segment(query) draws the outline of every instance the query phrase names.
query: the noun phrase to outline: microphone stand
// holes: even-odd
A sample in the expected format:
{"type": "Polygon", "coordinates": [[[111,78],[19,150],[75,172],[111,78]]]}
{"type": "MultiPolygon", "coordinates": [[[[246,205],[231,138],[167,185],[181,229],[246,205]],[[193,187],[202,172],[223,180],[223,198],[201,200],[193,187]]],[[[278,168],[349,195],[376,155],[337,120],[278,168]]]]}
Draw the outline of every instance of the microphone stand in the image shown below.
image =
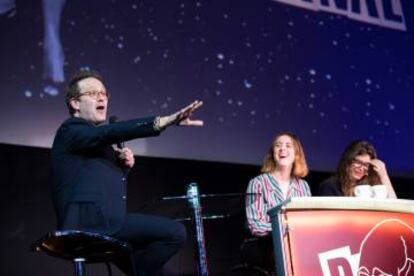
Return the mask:
{"type": "Polygon", "coordinates": [[[195,234],[196,246],[197,257],[198,275],[201,276],[208,276],[207,256],[206,251],[204,235],[203,223],[202,210],[200,202],[200,195],[198,189],[197,183],[190,183],[187,188],[187,197],[189,205],[192,210],[192,219],[195,230],[195,234]]]}
{"type": "Polygon", "coordinates": [[[174,196],[165,196],[160,199],[163,200],[187,200],[189,206],[192,211],[191,218],[183,218],[178,220],[182,221],[186,221],[190,220],[193,222],[193,226],[195,230],[194,234],[194,238],[196,242],[197,266],[199,276],[208,276],[208,272],[207,257],[205,243],[203,223],[203,219],[211,219],[226,218],[231,216],[228,214],[224,215],[202,216],[202,208],[200,202],[200,198],[237,198],[242,196],[253,195],[258,195],[258,193],[237,193],[215,194],[200,194],[199,192],[197,183],[190,183],[187,187],[187,191],[186,195],[174,196]]]}

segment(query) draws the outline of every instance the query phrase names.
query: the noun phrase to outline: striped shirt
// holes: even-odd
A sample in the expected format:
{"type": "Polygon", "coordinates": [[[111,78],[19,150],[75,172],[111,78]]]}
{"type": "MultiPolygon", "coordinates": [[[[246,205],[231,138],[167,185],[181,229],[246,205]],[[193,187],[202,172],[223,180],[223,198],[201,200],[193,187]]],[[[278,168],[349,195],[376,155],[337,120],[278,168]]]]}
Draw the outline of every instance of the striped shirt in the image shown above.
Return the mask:
{"type": "Polygon", "coordinates": [[[287,196],[285,197],[281,188],[274,177],[269,173],[264,173],[252,179],[249,183],[247,190],[248,195],[246,198],[246,213],[248,226],[253,236],[263,236],[268,234],[271,230],[270,217],[266,214],[269,210],[287,199],[291,197],[300,197],[311,196],[311,192],[308,183],[303,179],[296,177],[292,178],[287,191],[287,196]]]}

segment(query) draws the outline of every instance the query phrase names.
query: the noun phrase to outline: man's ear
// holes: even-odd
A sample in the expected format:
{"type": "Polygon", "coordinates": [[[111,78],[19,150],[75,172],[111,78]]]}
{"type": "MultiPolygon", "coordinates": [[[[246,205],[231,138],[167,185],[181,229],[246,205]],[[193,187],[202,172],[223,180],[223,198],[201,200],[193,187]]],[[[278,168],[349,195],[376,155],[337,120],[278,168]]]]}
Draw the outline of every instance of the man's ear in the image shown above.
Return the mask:
{"type": "Polygon", "coordinates": [[[72,98],[71,100],[70,98],[69,104],[71,108],[74,112],[72,113],[75,113],[79,111],[80,107],[80,103],[78,99],[74,98],[72,98]]]}

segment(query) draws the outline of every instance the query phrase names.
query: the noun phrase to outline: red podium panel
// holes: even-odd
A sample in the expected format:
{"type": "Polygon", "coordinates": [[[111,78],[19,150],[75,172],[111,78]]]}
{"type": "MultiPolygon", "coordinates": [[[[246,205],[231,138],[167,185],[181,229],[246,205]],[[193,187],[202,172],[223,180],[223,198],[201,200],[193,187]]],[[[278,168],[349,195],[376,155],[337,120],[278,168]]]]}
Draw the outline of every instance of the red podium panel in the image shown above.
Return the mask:
{"type": "Polygon", "coordinates": [[[414,276],[414,201],[406,200],[364,200],[356,198],[341,198],[315,197],[313,198],[294,198],[283,206],[279,206],[269,212],[272,220],[273,236],[278,276],[286,275],[311,276],[414,276]]]}

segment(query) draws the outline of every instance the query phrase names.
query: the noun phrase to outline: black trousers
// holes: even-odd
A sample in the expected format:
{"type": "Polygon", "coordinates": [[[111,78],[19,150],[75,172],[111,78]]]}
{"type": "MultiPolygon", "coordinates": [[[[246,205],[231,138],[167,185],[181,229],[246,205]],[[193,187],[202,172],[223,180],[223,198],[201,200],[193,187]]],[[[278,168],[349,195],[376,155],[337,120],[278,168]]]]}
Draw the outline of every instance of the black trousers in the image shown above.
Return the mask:
{"type": "Polygon", "coordinates": [[[275,265],[273,247],[272,238],[270,234],[263,237],[249,237],[244,240],[241,249],[243,261],[251,265],[259,267],[265,270],[270,273],[274,273],[275,269],[275,265]]]}
{"type": "MultiPolygon", "coordinates": [[[[172,256],[180,249],[186,238],[186,232],[183,225],[173,220],[167,218],[156,216],[131,213],[127,215],[124,224],[121,229],[114,237],[129,242],[133,248],[133,259],[139,276],[154,276],[172,256]]],[[[122,271],[128,275],[132,275],[133,270],[131,263],[131,259],[128,255],[124,258],[114,261],[114,264],[118,266],[122,271]]]]}

